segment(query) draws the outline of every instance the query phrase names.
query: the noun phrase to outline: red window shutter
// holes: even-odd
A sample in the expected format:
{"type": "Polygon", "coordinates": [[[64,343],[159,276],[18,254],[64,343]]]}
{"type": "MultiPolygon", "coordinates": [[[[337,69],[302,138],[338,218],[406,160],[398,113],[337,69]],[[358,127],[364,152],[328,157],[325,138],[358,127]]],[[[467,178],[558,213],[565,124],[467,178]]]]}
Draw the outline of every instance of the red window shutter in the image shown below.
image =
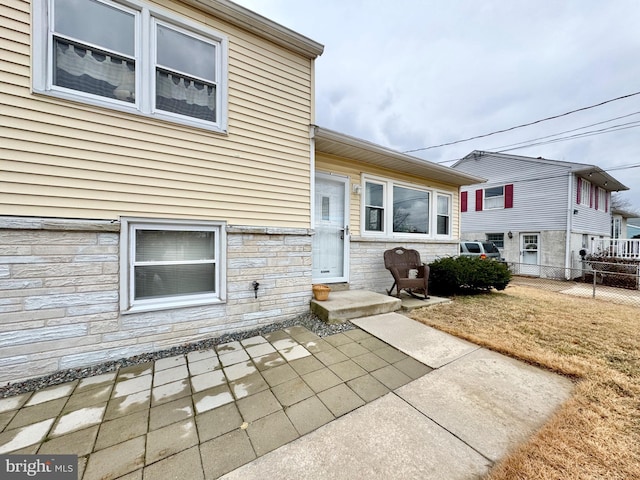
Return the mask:
{"type": "Polygon", "coordinates": [[[513,208],[513,184],[507,184],[509,185],[505,185],[504,190],[505,197],[504,204],[504,208],[513,208]]]}
{"type": "Polygon", "coordinates": [[[608,212],[609,210],[609,197],[610,193],[608,192],[606,192],[605,195],[605,212],[608,212]]]}
{"type": "Polygon", "coordinates": [[[590,184],[589,187],[590,195],[589,204],[590,208],[593,208],[594,193],[594,189],[593,184],[590,184]]]}
{"type": "Polygon", "coordinates": [[[577,204],[579,205],[581,202],[581,196],[582,182],[582,178],[578,177],[577,180],[577,204]]]}
{"type": "Polygon", "coordinates": [[[476,206],[475,210],[478,211],[482,211],[483,207],[483,191],[482,189],[478,189],[477,191],[476,189],[476,206]]]}
{"type": "Polygon", "coordinates": [[[595,194],[594,192],[595,205],[595,209],[598,210],[599,206],[599,188],[595,187],[597,188],[594,188],[595,194]]]}
{"type": "Polygon", "coordinates": [[[468,192],[464,191],[462,193],[461,191],[461,196],[460,200],[461,206],[461,212],[467,212],[468,198],[468,192]]]}

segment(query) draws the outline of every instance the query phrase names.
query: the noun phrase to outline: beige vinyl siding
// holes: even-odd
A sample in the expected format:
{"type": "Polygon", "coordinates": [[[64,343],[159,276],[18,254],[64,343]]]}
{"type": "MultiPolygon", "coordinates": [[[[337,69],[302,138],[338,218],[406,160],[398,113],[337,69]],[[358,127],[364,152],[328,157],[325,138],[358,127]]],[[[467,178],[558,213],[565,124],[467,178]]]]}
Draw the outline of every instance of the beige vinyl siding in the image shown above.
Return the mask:
{"type": "MultiPolygon", "coordinates": [[[[309,126],[311,122],[312,61],[183,5],[174,5],[175,10],[228,36],[228,136],[150,118],[32,94],[30,88],[30,2],[10,0],[0,10],[0,46],[2,50],[0,106],[3,116],[0,132],[1,145],[0,214],[79,218],[115,219],[122,215],[225,220],[231,224],[309,228],[310,160],[309,126]]],[[[164,9],[171,3],[162,2],[164,9]]]]}
{"type": "MultiPolygon", "coordinates": [[[[351,185],[356,184],[361,184],[361,175],[365,174],[426,187],[442,192],[451,194],[452,204],[451,233],[454,238],[459,237],[459,196],[457,187],[429,180],[424,178],[396,172],[371,165],[367,165],[347,159],[337,157],[319,153],[316,157],[316,171],[332,173],[349,177],[351,185]]],[[[361,213],[360,209],[363,196],[354,193],[350,186],[350,230],[355,235],[359,235],[361,225],[360,221],[361,213]]]]}

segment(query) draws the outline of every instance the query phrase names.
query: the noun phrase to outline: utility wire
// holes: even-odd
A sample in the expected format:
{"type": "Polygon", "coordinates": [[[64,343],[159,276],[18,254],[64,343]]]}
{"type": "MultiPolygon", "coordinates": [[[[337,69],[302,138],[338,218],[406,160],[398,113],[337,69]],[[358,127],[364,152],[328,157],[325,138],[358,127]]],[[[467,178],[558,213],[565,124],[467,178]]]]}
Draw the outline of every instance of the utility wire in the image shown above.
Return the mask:
{"type": "Polygon", "coordinates": [[[533,125],[565,116],[597,107],[616,101],[632,97],[640,94],[640,92],[636,92],[630,94],[618,97],[595,104],[560,114],[548,117],[531,122],[492,132],[468,138],[436,145],[425,147],[404,151],[403,153],[409,153],[437,148],[461,143],[498,134],[533,125]]]}
{"type": "Polygon", "coordinates": [[[596,130],[568,136],[536,143],[533,143],[508,149],[496,150],[498,153],[502,153],[536,146],[543,145],[581,138],[603,134],[627,129],[640,127],[640,122],[628,122],[630,123],[608,127],[604,129],[596,130]]]}
{"type": "Polygon", "coordinates": [[[498,147],[489,148],[488,151],[499,151],[504,148],[515,146],[549,138],[573,132],[587,128],[599,125],[624,118],[640,114],[640,110],[629,114],[616,117],[610,119],[580,127],[574,129],[568,130],[545,136],[523,141],[511,144],[498,147]]]}

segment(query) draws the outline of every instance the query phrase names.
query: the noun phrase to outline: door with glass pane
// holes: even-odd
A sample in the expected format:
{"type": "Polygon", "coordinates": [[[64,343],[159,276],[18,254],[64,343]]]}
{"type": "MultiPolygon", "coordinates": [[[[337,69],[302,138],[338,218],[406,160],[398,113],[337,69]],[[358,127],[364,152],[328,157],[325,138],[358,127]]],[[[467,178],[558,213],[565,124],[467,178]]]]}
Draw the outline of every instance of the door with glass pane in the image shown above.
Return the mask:
{"type": "Polygon", "coordinates": [[[539,233],[524,233],[520,235],[521,252],[520,257],[520,273],[526,275],[539,276],[540,272],[539,233]]]}
{"type": "Polygon", "coordinates": [[[348,205],[348,178],[339,177],[318,173],[315,180],[314,217],[314,226],[315,234],[313,238],[312,273],[314,283],[323,282],[327,283],[348,281],[348,223],[347,219],[348,205]]]}

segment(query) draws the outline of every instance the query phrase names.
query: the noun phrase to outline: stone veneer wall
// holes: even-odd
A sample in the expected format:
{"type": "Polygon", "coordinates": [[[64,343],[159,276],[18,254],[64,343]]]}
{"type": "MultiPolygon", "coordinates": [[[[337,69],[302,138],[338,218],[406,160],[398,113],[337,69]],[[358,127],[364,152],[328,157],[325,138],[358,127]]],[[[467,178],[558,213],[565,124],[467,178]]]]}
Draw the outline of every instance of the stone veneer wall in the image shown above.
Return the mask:
{"type": "Polygon", "coordinates": [[[418,250],[422,263],[429,263],[441,257],[457,255],[459,251],[458,241],[450,242],[436,241],[422,242],[384,241],[359,237],[352,237],[350,245],[350,289],[364,289],[384,294],[393,284],[393,278],[384,265],[384,251],[399,246],[409,249],[418,250]]]}
{"type": "Polygon", "coordinates": [[[119,308],[119,257],[120,225],[118,221],[106,221],[0,217],[0,382],[10,382],[51,373],[61,369],[74,368],[118,359],[288,319],[308,311],[311,294],[311,231],[306,229],[290,229],[239,227],[227,227],[227,303],[132,314],[121,314],[119,308]],[[259,281],[258,299],[254,298],[253,280],[259,281]]]}

